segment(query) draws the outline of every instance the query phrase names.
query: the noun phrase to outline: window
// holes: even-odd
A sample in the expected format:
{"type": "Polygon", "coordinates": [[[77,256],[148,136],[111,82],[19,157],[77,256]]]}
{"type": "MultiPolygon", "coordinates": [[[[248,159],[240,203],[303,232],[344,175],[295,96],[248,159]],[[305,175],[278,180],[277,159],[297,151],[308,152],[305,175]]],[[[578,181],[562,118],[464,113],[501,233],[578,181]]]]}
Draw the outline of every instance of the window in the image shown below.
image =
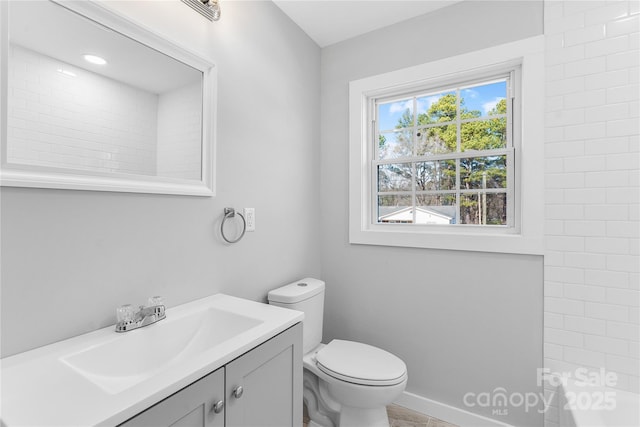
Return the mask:
{"type": "Polygon", "coordinates": [[[418,90],[407,95],[376,98],[370,99],[373,112],[371,121],[375,129],[371,139],[373,157],[372,166],[377,182],[373,186],[374,222],[385,223],[448,225],[475,225],[513,227],[514,137],[512,129],[514,104],[518,102],[512,89],[518,69],[504,74],[463,84],[418,90]]]}
{"type": "Polygon", "coordinates": [[[350,243],[521,253],[541,253],[543,205],[542,165],[543,159],[543,83],[542,40],[538,37],[352,82],[350,88],[350,243]]]}

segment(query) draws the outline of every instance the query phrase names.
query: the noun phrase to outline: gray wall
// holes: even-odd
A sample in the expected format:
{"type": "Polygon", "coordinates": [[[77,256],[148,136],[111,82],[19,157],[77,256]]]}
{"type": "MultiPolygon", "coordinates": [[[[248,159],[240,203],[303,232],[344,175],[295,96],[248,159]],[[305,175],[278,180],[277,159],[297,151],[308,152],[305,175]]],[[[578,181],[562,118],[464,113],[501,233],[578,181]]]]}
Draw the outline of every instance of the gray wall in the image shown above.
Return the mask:
{"type": "MultiPolygon", "coordinates": [[[[461,397],[467,392],[490,392],[501,385],[510,392],[535,390],[535,368],[542,366],[542,257],[348,245],[348,204],[348,81],[542,33],[541,3],[506,2],[461,4],[336,45],[320,50],[270,2],[223,2],[223,19],[213,25],[178,2],[156,2],[153,9],[143,2],[112,2],[112,6],[213,58],[219,66],[218,196],[205,198],[97,192],[1,188],[2,276],[2,356],[10,355],[114,323],[114,307],[125,302],[143,303],[149,295],[164,294],[169,307],[220,291],[261,301],[269,289],[307,275],[323,277],[328,283],[324,340],[338,337],[359,340],[390,349],[406,361],[410,371],[408,391],[464,409],[461,397]],[[256,207],[257,231],[233,247],[222,244],[216,232],[224,206],[256,207]],[[451,27],[468,28],[465,35],[448,36],[451,27]],[[426,40],[424,48],[417,48],[417,39],[426,40]]],[[[501,420],[518,425],[539,425],[539,416],[514,410],[501,420]]]]}
{"type": "Polygon", "coordinates": [[[112,6],[179,42],[212,58],[219,68],[219,112],[217,173],[218,195],[214,198],[56,190],[1,188],[2,273],[1,278],[2,356],[7,356],[115,323],[115,307],[124,303],[144,304],[149,295],[165,295],[168,307],[219,292],[263,301],[269,289],[308,275],[320,275],[319,224],[319,95],[320,49],[271,2],[227,2],[222,5],[224,19],[216,23],[209,22],[180,2],[126,2],[110,2],[112,6]],[[216,234],[224,207],[256,207],[257,230],[234,246],[225,245],[216,234]]]}
{"type": "MultiPolygon", "coordinates": [[[[509,392],[537,392],[535,370],[542,366],[542,320],[543,268],[542,257],[353,245],[348,244],[348,82],[357,79],[523,38],[542,34],[542,2],[519,2],[465,2],[328,47],[322,50],[321,147],[321,191],[323,276],[327,284],[324,339],[355,339],[391,350],[406,361],[409,371],[407,391],[447,404],[491,417],[491,409],[466,408],[462,400],[466,392],[491,392],[498,386],[509,392]]],[[[518,426],[542,424],[542,416],[534,411],[526,413],[520,408],[509,408],[509,415],[492,417],[518,426]]]]}

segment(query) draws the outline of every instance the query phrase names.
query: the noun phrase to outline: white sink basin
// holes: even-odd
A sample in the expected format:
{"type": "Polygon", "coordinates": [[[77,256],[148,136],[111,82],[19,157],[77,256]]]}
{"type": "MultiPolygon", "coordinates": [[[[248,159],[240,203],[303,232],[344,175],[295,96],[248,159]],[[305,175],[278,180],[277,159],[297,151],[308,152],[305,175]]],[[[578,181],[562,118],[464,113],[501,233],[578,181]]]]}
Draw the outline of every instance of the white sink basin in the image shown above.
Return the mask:
{"type": "Polygon", "coordinates": [[[2,359],[0,365],[0,387],[2,391],[2,427],[35,426],[107,426],[118,425],[156,403],[180,390],[303,320],[303,313],[222,294],[217,294],[168,309],[164,320],[136,330],[122,333],[115,332],[113,325],[105,328],[2,359]]]}
{"type": "Polygon", "coordinates": [[[178,317],[170,317],[143,328],[123,333],[114,333],[112,338],[104,342],[60,358],[69,367],[110,394],[116,394],[143,381],[156,373],[188,358],[199,354],[216,345],[260,324],[261,320],[211,307],[204,310],[188,313],[178,317]]]}

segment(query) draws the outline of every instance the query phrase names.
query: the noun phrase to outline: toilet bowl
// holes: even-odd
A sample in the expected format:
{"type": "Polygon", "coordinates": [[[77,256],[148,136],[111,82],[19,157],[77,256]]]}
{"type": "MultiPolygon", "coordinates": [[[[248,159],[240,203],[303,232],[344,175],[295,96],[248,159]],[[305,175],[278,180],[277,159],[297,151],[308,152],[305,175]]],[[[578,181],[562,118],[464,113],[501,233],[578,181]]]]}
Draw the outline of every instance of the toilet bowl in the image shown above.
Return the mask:
{"type": "Polygon", "coordinates": [[[303,398],[308,410],[310,421],[309,427],[389,427],[386,406],[394,401],[404,391],[407,381],[407,369],[403,361],[391,353],[373,346],[353,341],[333,340],[327,344],[321,344],[324,295],[325,283],[317,279],[307,278],[268,292],[269,304],[303,311],[306,315],[303,324],[303,363],[304,373],[303,398]]]}

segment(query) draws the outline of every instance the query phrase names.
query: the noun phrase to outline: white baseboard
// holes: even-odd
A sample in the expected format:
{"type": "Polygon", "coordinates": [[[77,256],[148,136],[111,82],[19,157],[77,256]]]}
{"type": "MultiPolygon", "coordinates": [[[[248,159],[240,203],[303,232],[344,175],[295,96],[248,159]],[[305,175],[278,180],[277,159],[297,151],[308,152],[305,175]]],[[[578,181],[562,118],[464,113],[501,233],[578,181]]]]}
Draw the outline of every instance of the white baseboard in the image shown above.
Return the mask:
{"type": "Polygon", "coordinates": [[[461,427],[512,427],[514,426],[455,407],[439,402],[405,391],[394,403],[417,412],[455,424],[461,427]]]}

